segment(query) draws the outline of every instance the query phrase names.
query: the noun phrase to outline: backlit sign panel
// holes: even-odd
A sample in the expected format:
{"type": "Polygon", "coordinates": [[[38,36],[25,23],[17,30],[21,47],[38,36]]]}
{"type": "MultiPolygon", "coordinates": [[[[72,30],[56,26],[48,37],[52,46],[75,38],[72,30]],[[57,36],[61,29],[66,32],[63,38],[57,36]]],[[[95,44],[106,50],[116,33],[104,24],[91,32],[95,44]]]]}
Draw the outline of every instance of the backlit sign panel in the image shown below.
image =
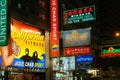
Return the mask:
{"type": "Polygon", "coordinates": [[[63,31],[63,47],[70,47],[83,46],[90,45],[91,41],[90,40],[90,32],[91,28],[86,28],[82,29],[78,29],[74,30],[63,31]]]}
{"type": "Polygon", "coordinates": [[[74,55],[75,56],[76,55],[87,54],[91,54],[92,50],[91,46],[85,46],[81,47],[76,47],[68,48],[64,48],[64,54],[65,56],[69,56],[74,55]]]}
{"type": "Polygon", "coordinates": [[[87,56],[76,56],[76,62],[79,63],[92,62],[93,60],[93,56],[89,55],[85,55],[87,56]]]}
{"type": "Polygon", "coordinates": [[[87,21],[96,20],[95,7],[95,5],[91,5],[93,6],[89,6],[81,8],[80,8],[69,10],[65,10],[63,14],[64,15],[64,19],[63,17],[64,21],[64,24],[69,24],[82,22],[87,21]]]}
{"type": "Polygon", "coordinates": [[[115,45],[117,46],[103,46],[102,49],[101,56],[104,57],[115,57],[120,56],[120,45],[115,45]]]}

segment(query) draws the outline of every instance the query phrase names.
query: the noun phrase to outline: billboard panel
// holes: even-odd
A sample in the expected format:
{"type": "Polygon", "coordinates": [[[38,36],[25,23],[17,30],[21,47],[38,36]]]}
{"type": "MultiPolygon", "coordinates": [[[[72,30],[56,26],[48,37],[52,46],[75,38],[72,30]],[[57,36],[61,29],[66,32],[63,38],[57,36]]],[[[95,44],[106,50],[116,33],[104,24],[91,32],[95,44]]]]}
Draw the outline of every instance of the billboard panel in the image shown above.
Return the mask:
{"type": "Polygon", "coordinates": [[[33,26],[26,25],[17,21],[13,20],[12,21],[13,25],[12,23],[11,35],[12,39],[16,41],[17,45],[19,45],[20,49],[20,55],[15,57],[14,62],[14,67],[19,67],[26,68],[24,67],[35,68],[45,68],[46,66],[45,48],[45,37],[43,34],[42,36],[40,30],[36,28],[33,26]]]}
{"type": "Polygon", "coordinates": [[[11,22],[12,22],[11,25],[11,36],[10,40],[9,45],[2,48],[3,49],[7,48],[6,49],[9,56],[6,57],[5,53],[3,54],[2,52],[4,51],[1,52],[2,60],[2,66],[12,66],[18,68],[46,68],[46,63],[45,46],[45,35],[42,35],[40,30],[39,29],[34,27],[34,26],[29,25],[22,22],[18,21],[14,19],[12,19],[11,22]],[[7,63],[7,61],[8,59],[9,60],[8,62],[10,63],[7,63]]]}
{"type": "Polygon", "coordinates": [[[90,45],[90,41],[91,43],[90,38],[90,28],[84,28],[86,29],[81,29],[73,30],[63,31],[63,47],[70,47],[81,46],[90,45]]]}

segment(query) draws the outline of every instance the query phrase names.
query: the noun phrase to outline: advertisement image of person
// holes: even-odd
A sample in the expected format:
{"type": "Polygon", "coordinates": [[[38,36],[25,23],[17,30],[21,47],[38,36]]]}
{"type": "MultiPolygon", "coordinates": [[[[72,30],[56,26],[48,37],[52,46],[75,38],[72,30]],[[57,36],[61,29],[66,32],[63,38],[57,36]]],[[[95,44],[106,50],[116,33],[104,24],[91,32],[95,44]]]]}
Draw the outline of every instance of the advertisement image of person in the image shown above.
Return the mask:
{"type": "Polygon", "coordinates": [[[36,51],[33,52],[32,60],[34,63],[38,62],[39,58],[38,57],[38,52],[36,51]]]}
{"type": "Polygon", "coordinates": [[[14,59],[14,57],[19,55],[20,53],[20,47],[15,43],[17,42],[13,41],[13,39],[10,39],[10,43],[8,45],[4,46],[0,46],[0,48],[2,59],[2,66],[8,66],[13,65],[14,59]]]}
{"type": "Polygon", "coordinates": [[[31,58],[29,55],[29,49],[27,47],[25,50],[25,55],[24,55],[20,58],[24,60],[24,62],[28,62],[32,59],[31,58]]]}

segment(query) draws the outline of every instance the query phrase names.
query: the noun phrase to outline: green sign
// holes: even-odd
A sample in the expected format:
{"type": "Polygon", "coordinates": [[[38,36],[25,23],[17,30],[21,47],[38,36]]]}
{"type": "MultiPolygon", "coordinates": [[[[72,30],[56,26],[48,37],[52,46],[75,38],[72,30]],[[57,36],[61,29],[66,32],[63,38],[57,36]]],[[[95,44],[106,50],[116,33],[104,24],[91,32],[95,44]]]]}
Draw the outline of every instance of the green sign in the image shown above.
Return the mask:
{"type": "Polygon", "coordinates": [[[7,44],[7,0],[0,0],[0,46],[8,45],[7,44]]]}
{"type": "Polygon", "coordinates": [[[109,47],[102,47],[102,55],[103,57],[114,56],[120,56],[120,46],[111,46],[109,47]]]}
{"type": "Polygon", "coordinates": [[[64,19],[63,17],[64,21],[64,24],[69,24],[82,22],[87,21],[96,20],[95,7],[95,5],[91,5],[93,6],[89,6],[81,8],[80,8],[69,10],[65,10],[63,14],[64,15],[64,19]]]}

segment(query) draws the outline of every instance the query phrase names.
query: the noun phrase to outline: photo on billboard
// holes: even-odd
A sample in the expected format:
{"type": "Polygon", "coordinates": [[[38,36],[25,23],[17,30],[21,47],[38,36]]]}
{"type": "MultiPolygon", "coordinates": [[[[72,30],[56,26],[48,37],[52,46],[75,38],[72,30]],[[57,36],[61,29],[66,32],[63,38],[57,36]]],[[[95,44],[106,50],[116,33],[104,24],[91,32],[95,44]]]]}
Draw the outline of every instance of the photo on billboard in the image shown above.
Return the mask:
{"type": "Polygon", "coordinates": [[[52,58],[52,65],[53,71],[55,71],[59,70],[59,58],[52,58]]]}
{"type": "Polygon", "coordinates": [[[69,58],[67,57],[60,57],[60,70],[63,71],[67,71],[69,68],[69,64],[68,66],[69,60],[69,58]]]}
{"type": "Polygon", "coordinates": [[[36,68],[41,69],[46,68],[46,63],[45,46],[45,35],[41,33],[40,29],[39,29],[34,26],[28,24],[21,21],[15,20],[16,19],[11,19],[11,34],[10,34],[11,36],[9,42],[9,44],[8,45],[1,48],[2,50],[2,52],[0,52],[1,56],[1,61],[2,59],[1,64],[3,66],[11,66],[17,68],[36,68]]]}
{"type": "Polygon", "coordinates": [[[63,47],[71,47],[82,46],[86,46],[91,44],[91,38],[90,31],[91,33],[91,28],[83,28],[85,29],[81,29],[71,30],[63,31],[63,35],[62,33],[63,37],[63,47]]]}
{"type": "Polygon", "coordinates": [[[71,70],[75,70],[75,58],[76,57],[73,56],[69,57],[69,68],[67,69],[71,70]]]}

